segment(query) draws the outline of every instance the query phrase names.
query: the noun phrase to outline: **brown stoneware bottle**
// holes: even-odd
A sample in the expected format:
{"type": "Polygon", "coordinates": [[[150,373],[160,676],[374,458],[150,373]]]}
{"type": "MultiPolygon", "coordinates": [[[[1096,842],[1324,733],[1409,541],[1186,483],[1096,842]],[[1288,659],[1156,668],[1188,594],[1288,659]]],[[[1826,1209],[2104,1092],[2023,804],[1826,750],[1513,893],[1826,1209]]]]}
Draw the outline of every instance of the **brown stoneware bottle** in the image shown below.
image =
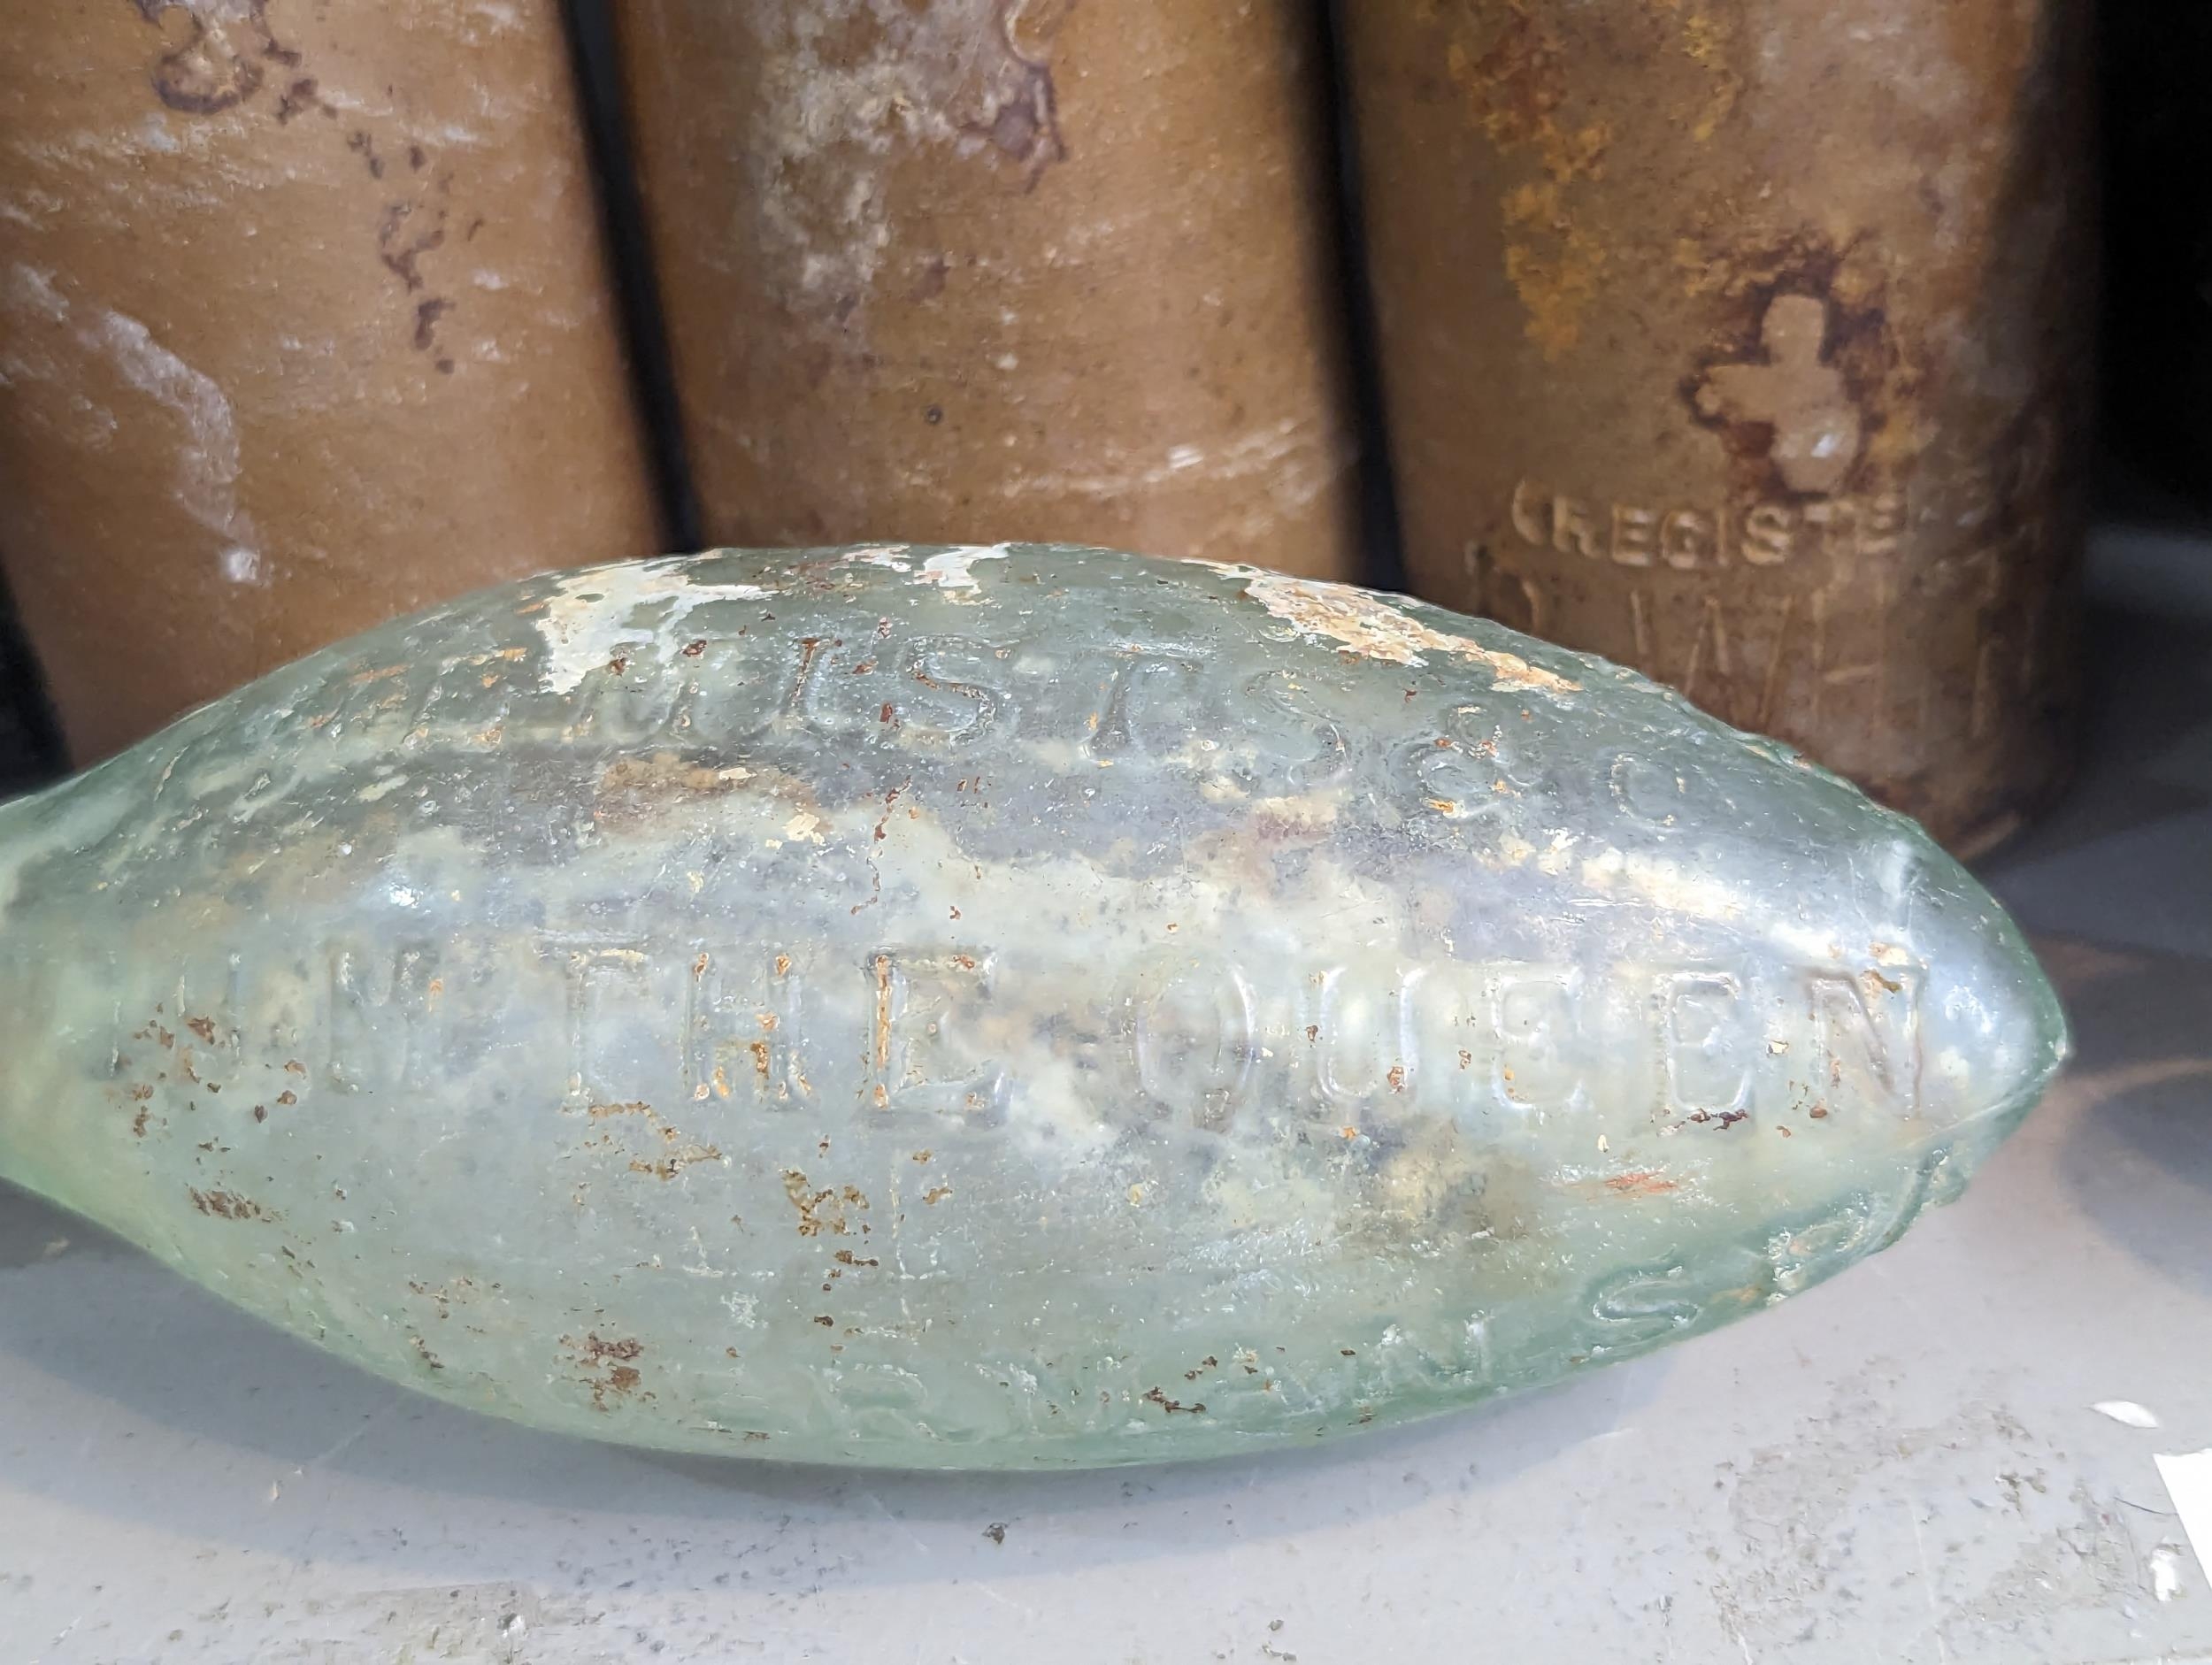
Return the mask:
{"type": "Polygon", "coordinates": [[[309,648],[448,595],[541,568],[652,552],[660,529],[608,279],[560,10],[555,0],[458,6],[426,0],[17,0],[0,84],[0,552],[76,760],[88,763],[309,648]]]}
{"type": "Polygon", "coordinates": [[[1348,410],[1319,18],[1306,0],[639,0],[619,11],[627,99],[693,474],[709,536],[734,543],[819,542],[867,538],[1082,541],[1348,578],[1356,572],[1355,444],[1348,410]]]}
{"type": "Polygon", "coordinates": [[[1998,842],[2050,795],[2068,769],[2076,679],[2073,593],[2082,521],[2078,464],[2088,419],[2093,306],[2088,10],[2083,0],[1416,0],[1344,9],[1384,379],[1410,580],[1422,594],[1639,666],[1731,721],[1790,739],[1969,853],[1998,842]]]}

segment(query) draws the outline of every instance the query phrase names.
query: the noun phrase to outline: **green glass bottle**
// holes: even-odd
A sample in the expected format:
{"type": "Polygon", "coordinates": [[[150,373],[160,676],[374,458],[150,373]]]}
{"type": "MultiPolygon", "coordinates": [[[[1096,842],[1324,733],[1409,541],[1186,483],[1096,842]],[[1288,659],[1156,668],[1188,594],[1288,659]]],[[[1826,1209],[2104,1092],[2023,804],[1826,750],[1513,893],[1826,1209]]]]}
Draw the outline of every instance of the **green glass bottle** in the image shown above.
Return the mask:
{"type": "Polygon", "coordinates": [[[1916,829],[1780,747],[1727,729],[1632,673],[1421,604],[1274,574],[1071,549],[1006,546],[718,554],[537,578],[389,625],[276,672],[73,782],[0,809],[0,1171],[127,1236],[231,1300],[373,1370],[473,1408],[604,1439],[784,1459],[929,1468],[1135,1462],[1301,1443],[1461,1405],[1695,1333],[1793,1293],[1892,1241],[1924,1205],[1946,1200],[2039,1095],[2067,1047],[2053,993],[1996,904],[1916,829]]]}

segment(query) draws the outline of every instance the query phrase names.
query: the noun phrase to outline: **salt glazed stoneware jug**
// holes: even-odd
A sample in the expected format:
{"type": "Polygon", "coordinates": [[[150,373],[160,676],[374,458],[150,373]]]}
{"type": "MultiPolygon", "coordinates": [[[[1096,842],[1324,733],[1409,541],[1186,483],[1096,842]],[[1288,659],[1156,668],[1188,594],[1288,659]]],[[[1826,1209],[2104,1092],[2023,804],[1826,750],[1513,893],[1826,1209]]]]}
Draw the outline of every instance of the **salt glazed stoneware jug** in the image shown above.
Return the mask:
{"type": "Polygon", "coordinates": [[[2068,1048],[2056,1001],[2012,924],[1924,833],[1779,746],[1726,728],[1633,673],[1413,602],[1261,572],[1050,546],[715,553],[531,579],[386,626],[273,673],[77,779],[0,809],[0,1171],[129,1238],[234,1302],[368,1369],[455,1402],[557,1431],[664,1447],[818,1462],[946,1468],[1128,1463],[1301,1444],[1547,1382],[1753,1313],[1893,1242],[1924,1205],[1947,1201],[2039,1095],[2068,1048]]]}

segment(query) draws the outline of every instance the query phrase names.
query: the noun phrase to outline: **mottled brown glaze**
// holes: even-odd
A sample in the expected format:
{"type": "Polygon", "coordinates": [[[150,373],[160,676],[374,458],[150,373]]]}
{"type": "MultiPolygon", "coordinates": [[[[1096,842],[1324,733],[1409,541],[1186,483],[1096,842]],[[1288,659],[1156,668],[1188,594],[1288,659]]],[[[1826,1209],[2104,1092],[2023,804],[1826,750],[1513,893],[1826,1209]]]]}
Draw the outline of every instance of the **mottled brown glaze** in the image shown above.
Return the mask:
{"type": "Polygon", "coordinates": [[[620,11],[628,95],[692,466],[711,539],[766,544],[870,538],[1074,540],[1350,577],[1356,566],[1355,492],[1315,7],[1302,0],[1232,6],[1183,0],[642,0],[620,11]]]}
{"type": "Polygon", "coordinates": [[[1345,9],[1387,402],[1411,580],[1422,594],[1632,664],[1677,685],[1726,720],[1789,738],[1968,852],[2000,840],[2048,796],[2067,771],[2076,682],[2072,596],[2081,522],[2076,463],[2089,406],[2087,6],[2073,0],[1427,0],[1345,9]]]}
{"type": "Polygon", "coordinates": [[[77,759],[87,763],[309,648],[448,595],[551,564],[652,551],[660,536],[599,237],[558,6],[551,0],[453,6],[427,0],[25,0],[10,9],[0,97],[0,550],[77,759]]]}

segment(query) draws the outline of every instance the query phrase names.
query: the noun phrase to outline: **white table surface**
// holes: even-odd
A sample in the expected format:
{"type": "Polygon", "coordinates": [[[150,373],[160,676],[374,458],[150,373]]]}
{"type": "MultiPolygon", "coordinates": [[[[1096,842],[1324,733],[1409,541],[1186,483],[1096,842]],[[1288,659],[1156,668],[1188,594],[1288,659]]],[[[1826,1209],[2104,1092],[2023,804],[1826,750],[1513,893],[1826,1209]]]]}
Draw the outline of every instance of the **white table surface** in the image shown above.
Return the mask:
{"type": "Polygon", "coordinates": [[[2036,937],[2074,1013],[2080,1059],[2057,1091],[1957,1206],[1929,1215],[1899,1247],[1824,1287],[1734,1328],[1548,1393],[1318,1452],[1171,1469],[1005,1477],[898,1477],[654,1458],[481,1421],[367,1377],[223,1306],[83,1224],[0,1185],[0,1665],[157,1661],[319,1665],[673,1660],[930,1661],[1787,1661],[1791,1664],[2212,1660],[2212,1596],[2153,1460],[2212,1446],[2212,546],[2136,529],[2101,534],[2092,622],[2101,682],[2087,771],[2066,808],[1988,872],[2036,937]],[[2162,1424],[2131,1428],[2091,1407],[2135,1401],[2162,1424]]]}

